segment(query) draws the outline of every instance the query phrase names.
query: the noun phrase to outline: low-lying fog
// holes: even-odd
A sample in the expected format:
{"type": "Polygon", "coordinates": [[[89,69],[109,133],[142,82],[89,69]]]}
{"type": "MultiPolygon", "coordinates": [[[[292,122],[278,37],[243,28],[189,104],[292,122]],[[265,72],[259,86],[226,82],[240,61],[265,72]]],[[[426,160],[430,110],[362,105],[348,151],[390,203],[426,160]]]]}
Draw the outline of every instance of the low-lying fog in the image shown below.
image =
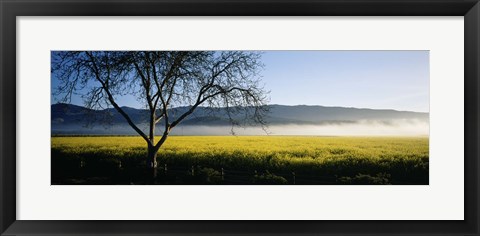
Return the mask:
{"type": "MultiPolygon", "coordinates": [[[[426,120],[404,119],[399,120],[379,121],[368,120],[348,123],[322,124],[317,125],[297,124],[269,125],[266,130],[271,135],[308,135],[331,136],[406,136],[429,135],[429,124],[426,120]]],[[[137,133],[129,126],[113,126],[111,127],[99,125],[92,127],[84,127],[81,125],[63,125],[52,127],[52,134],[75,134],[108,135],[133,135],[137,133]]],[[[232,127],[228,126],[181,125],[176,127],[172,130],[171,135],[231,135],[232,127]]],[[[236,135],[268,135],[261,127],[234,127],[233,129],[236,135]]],[[[157,127],[157,134],[161,134],[163,131],[161,127],[157,127]]],[[[139,126],[146,130],[147,126],[139,126]]]]}

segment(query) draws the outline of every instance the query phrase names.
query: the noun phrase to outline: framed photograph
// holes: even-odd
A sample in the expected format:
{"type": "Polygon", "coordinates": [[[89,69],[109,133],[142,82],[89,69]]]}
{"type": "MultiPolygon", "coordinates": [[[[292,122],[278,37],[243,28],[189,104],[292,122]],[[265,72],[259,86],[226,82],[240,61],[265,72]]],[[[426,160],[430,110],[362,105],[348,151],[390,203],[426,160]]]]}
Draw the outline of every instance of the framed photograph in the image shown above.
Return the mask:
{"type": "Polygon", "coordinates": [[[238,234],[264,235],[273,234],[358,235],[362,234],[397,235],[479,235],[478,205],[478,103],[480,6],[478,1],[349,1],[345,2],[315,1],[156,1],[57,1],[40,1],[1,1],[1,53],[1,200],[0,231],[2,235],[99,234],[157,235],[238,234]]]}

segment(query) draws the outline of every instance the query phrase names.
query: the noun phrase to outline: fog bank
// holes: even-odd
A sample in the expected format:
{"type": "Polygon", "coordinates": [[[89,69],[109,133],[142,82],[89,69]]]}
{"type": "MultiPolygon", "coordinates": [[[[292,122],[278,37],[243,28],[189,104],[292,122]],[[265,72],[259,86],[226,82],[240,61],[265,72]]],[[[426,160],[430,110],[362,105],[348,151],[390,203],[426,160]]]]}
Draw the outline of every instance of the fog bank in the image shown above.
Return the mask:
{"type": "MultiPolygon", "coordinates": [[[[265,132],[261,127],[233,127],[233,130],[236,135],[299,135],[322,136],[406,136],[429,135],[429,124],[426,120],[406,119],[398,119],[400,120],[378,121],[366,120],[354,122],[316,124],[318,125],[306,124],[291,124],[271,125],[267,127],[265,132]]],[[[109,127],[105,126],[84,127],[80,125],[65,125],[52,128],[52,134],[106,135],[136,135],[135,131],[127,125],[117,125],[109,127]]],[[[232,126],[183,125],[180,125],[172,129],[171,135],[232,135],[232,126]]],[[[162,127],[157,127],[157,134],[161,134],[163,131],[162,127]]],[[[146,131],[148,126],[142,124],[141,128],[146,131]]]]}
{"type": "MultiPolygon", "coordinates": [[[[379,121],[362,121],[353,123],[337,124],[307,125],[300,124],[274,125],[268,126],[265,131],[260,127],[234,127],[233,130],[236,135],[294,135],[327,136],[406,136],[429,135],[429,126],[428,122],[415,120],[398,120],[389,122],[379,121]]],[[[231,134],[232,126],[184,126],[178,128],[173,131],[172,135],[227,135],[231,134]]]]}

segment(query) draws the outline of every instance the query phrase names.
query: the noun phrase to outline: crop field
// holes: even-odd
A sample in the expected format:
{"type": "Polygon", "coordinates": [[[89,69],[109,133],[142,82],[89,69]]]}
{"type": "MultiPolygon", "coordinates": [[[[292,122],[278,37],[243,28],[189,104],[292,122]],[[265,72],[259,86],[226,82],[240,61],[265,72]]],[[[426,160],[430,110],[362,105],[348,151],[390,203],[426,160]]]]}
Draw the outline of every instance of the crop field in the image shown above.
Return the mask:
{"type": "MultiPolygon", "coordinates": [[[[159,151],[157,159],[159,166],[153,184],[428,184],[429,156],[429,137],[324,137],[302,136],[170,136],[159,151]]],[[[141,137],[119,136],[93,136],[89,137],[52,137],[52,184],[152,184],[147,181],[145,158],[147,150],[145,141],[141,137]]]]}

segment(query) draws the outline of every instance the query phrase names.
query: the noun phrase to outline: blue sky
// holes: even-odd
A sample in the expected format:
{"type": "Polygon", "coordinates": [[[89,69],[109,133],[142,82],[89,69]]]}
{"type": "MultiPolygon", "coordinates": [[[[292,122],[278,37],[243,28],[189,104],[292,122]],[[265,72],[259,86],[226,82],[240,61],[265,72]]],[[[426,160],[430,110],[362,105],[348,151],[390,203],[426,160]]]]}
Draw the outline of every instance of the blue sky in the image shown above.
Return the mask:
{"type": "Polygon", "coordinates": [[[429,51],[271,51],[264,54],[263,59],[266,66],[263,76],[265,87],[271,91],[271,103],[289,105],[317,105],[383,109],[391,109],[429,112],[429,51]]]}
{"type": "MultiPolygon", "coordinates": [[[[388,109],[429,112],[429,51],[268,51],[263,54],[262,59],[266,69],[262,73],[262,82],[266,90],[270,90],[270,103],[286,105],[318,105],[381,109],[388,109]]],[[[140,107],[136,99],[125,97],[118,102],[120,106],[140,107]]],[[[82,105],[80,97],[74,97],[72,103],[82,105]]],[[[57,81],[53,80],[52,87],[56,87],[57,81]]],[[[57,102],[52,96],[52,104],[57,102]]]]}

